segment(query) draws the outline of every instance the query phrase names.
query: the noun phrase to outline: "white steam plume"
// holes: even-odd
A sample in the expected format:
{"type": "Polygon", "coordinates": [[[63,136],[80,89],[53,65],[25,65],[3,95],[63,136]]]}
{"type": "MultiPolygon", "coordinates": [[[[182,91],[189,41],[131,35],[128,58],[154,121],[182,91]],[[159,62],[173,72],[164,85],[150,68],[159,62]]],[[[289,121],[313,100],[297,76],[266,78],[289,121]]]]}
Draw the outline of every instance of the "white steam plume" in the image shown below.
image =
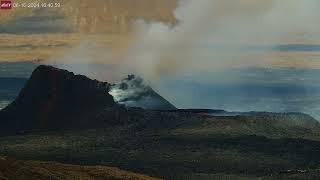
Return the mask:
{"type": "MultiPolygon", "coordinates": [[[[306,61],[286,54],[284,59],[282,54],[272,53],[268,48],[257,51],[250,49],[250,47],[269,46],[281,44],[300,43],[319,43],[320,25],[317,21],[320,17],[320,0],[179,0],[179,7],[174,11],[178,22],[175,26],[155,22],[147,23],[142,20],[136,20],[135,25],[136,33],[130,34],[130,40],[119,47],[127,49],[116,51],[117,47],[106,47],[90,45],[90,40],[81,44],[63,58],[62,62],[88,64],[97,63],[119,65],[127,70],[132,69],[131,73],[141,73],[146,79],[154,79],[164,75],[176,73],[182,71],[192,72],[211,71],[223,68],[258,66],[272,66],[276,65],[288,66],[307,65],[320,67],[320,62],[312,56],[306,61]]],[[[91,73],[101,74],[99,69],[89,68],[87,72],[78,72],[86,74],[91,73]]]]}
{"type": "MultiPolygon", "coordinates": [[[[278,57],[276,55],[269,59],[263,56],[270,56],[270,51],[265,51],[261,50],[257,52],[248,51],[247,47],[257,46],[272,45],[301,42],[306,43],[311,39],[318,38],[317,34],[319,33],[320,25],[317,21],[320,17],[320,1],[316,0],[235,0],[180,0],[180,6],[174,11],[179,23],[173,27],[160,23],[146,23],[142,21],[137,21],[136,25],[138,34],[135,42],[129,50],[127,61],[140,72],[149,78],[153,78],[170,73],[175,73],[181,71],[212,70],[222,68],[256,66],[270,66],[278,63],[278,57]]],[[[287,66],[295,65],[288,63],[287,66]]]]}

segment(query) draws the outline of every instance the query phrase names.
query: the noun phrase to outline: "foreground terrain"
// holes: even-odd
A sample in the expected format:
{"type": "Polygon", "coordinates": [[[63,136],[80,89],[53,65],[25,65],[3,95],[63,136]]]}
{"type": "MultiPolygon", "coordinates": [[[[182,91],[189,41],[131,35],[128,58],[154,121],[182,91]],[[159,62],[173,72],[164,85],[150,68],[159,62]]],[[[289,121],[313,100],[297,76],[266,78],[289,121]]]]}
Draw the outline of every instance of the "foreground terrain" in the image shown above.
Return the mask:
{"type": "Polygon", "coordinates": [[[44,179],[59,180],[82,179],[86,179],[90,180],[99,179],[129,180],[155,180],[156,178],[146,176],[125,171],[121,170],[117,168],[98,166],[80,166],[63,164],[51,162],[29,161],[23,161],[17,160],[10,158],[0,157],[0,180],[13,179],[44,179]]]}
{"type": "MultiPolygon", "coordinates": [[[[285,130],[282,138],[275,138],[253,135],[248,134],[255,134],[251,132],[230,136],[226,134],[198,132],[197,135],[190,135],[191,130],[187,131],[186,128],[182,133],[180,128],[169,127],[161,129],[157,129],[137,126],[133,127],[115,126],[110,128],[85,130],[74,130],[55,132],[35,132],[30,134],[24,135],[5,136],[0,138],[1,148],[0,153],[21,159],[54,161],[73,164],[114,166],[133,171],[158,177],[179,179],[185,176],[196,177],[203,177],[231,175],[237,177],[257,177],[282,176],[295,174],[303,177],[312,172],[318,172],[319,165],[320,142],[315,140],[311,140],[299,138],[287,138],[285,130]],[[179,129],[179,134],[175,131],[179,129]]],[[[222,124],[223,119],[207,119],[197,125],[207,124],[214,121],[222,124]]],[[[228,132],[235,133],[240,130],[231,128],[228,132]]],[[[257,128],[252,123],[250,129],[257,128]]],[[[320,174],[316,173],[316,178],[320,174]]],[[[214,128],[213,124],[210,127],[214,128]]]]}

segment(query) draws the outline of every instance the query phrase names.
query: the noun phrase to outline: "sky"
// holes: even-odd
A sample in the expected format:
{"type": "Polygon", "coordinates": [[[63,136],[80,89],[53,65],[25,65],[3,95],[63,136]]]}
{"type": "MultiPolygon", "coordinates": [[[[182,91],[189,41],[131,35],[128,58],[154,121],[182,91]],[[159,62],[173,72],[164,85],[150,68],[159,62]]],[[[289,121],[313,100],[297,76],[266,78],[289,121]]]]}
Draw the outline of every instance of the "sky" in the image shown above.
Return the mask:
{"type": "Polygon", "coordinates": [[[153,76],[191,69],[207,70],[214,68],[245,67],[251,66],[278,67],[320,67],[318,59],[319,50],[309,51],[305,50],[303,46],[296,46],[289,51],[275,49],[287,45],[305,45],[315,49],[319,42],[319,12],[320,2],[316,0],[238,0],[234,1],[216,0],[182,0],[178,1],[140,0],[133,4],[129,0],[108,1],[94,0],[89,3],[85,1],[61,1],[62,7],[54,9],[43,8],[35,9],[15,9],[1,12],[0,32],[3,38],[0,49],[3,55],[0,61],[11,60],[26,60],[41,59],[58,62],[119,64],[133,67],[147,76],[153,76]],[[70,61],[71,53],[86,54],[84,58],[78,58],[70,61]],[[76,52],[83,47],[87,48],[86,52],[76,52]],[[144,71],[148,68],[150,72],[144,71]],[[12,50],[9,55],[8,50],[12,50]]]}

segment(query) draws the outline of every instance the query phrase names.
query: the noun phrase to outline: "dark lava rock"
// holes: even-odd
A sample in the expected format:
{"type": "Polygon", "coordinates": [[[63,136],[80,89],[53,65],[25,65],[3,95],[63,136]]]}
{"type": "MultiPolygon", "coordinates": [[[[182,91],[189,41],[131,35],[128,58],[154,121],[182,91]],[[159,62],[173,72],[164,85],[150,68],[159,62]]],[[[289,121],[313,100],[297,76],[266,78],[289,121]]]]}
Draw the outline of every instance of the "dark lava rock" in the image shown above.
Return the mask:
{"type": "Polygon", "coordinates": [[[62,129],[72,127],[90,127],[99,124],[96,120],[95,117],[99,112],[108,107],[114,107],[116,104],[113,98],[108,92],[110,87],[109,83],[93,80],[81,75],[75,75],[71,72],[59,69],[49,66],[41,65],[35,69],[30,78],[14,102],[0,112],[1,131],[10,131],[15,130],[16,132],[40,129],[62,129]]]}

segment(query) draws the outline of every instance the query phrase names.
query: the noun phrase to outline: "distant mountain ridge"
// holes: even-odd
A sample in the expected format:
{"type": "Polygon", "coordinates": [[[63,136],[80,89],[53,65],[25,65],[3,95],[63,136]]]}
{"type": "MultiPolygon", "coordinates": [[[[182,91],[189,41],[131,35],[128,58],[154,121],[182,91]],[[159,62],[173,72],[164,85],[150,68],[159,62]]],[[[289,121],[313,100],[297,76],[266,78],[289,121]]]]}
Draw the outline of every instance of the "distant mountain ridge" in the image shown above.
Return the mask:
{"type": "MultiPolygon", "coordinates": [[[[261,127],[282,127],[287,131],[286,129],[301,127],[305,129],[311,129],[318,128],[319,124],[315,119],[308,115],[301,113],[281,113],[259,112],[246,112],[240,113],[221,110],[203,109],[178,109],[157,93],[152,90],[152,88],[144,84],[140,78],[130,75],[118,84],[114,85],[108,83],[90,79],[82,75],[76,75],[71,72],[50,66],[40,65],[33,72],[30,78],[16,99],[9,105],[0,112],[1,125],[2,132],[21,132],[33,130],[55,130],[64,129],[105,127],[117,124],[134,124],[141,126],[157,128],[166,127],[172,127],[185,121],[192,121],[195,119],[205,119],[226,118],[244,123],[259,122],[261,127]]],[[[252,131],[257,131],[254,127],[252,131]]]]}
{"type": "Polygon", "coordinates": [[[6,126],[18,130],[39,129],[43,128],[50,129],[58,129],[72,126],[76,127],[94,124],[92,117],[97,113],[106,107],[116,106],[112,96],[108,94],[109,84],[90,79],[81,75],[74,75],[73,73],[49,66],[42,65],[35,69],[25,86],[21,91],[19,95],[10,105],[3,109],[0,115],[2,123],[6,126]]]}
{"type": "MultiPolygon", "coordinates": [[[[16,131],[16,132],[41,129],[46,130],[52,130],[74,128],[80,128],[99,127],[104,124],[113,123],[118,119],[116,114],[118,110],[124,109],[123,105],[118,104],[115,100],[113,96],[109,94],[112,85],[108,83],[90,79],[82,75],[76,75],[71,72],[50,66],[40,65],[35,69],[16,99],[0,112],[0,117],[3,131],[16,131]],[[114,109],[105,115],[101,119],[100,114],[109,108],[114,109]]],[[[162,109],[167,110],[176,108],[149,87],[145,86],[148,94],[139,94],[140,98],[148,98],[157,103],[149,104],[150,109],[162,109]]]]}

